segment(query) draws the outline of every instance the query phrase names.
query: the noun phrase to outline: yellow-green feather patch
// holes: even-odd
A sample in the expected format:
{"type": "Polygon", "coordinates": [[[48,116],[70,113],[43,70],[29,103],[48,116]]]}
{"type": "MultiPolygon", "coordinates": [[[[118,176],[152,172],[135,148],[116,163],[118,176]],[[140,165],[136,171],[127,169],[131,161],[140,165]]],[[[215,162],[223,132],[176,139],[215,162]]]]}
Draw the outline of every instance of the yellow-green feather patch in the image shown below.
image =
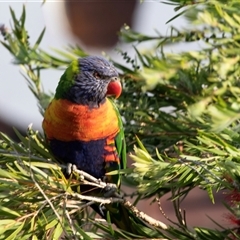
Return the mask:
{"type": "Polygon", "coordinates": [[[57,99],[59,99],[63,97],[64,95],[74,83],[75,80],[74,79],[76,75],[80,72],[78,60],[74,60],[74,62],[73,60],[67,69],[66,69],[64,73],[61,77],[56,90],[55,97],[57,99]]]}

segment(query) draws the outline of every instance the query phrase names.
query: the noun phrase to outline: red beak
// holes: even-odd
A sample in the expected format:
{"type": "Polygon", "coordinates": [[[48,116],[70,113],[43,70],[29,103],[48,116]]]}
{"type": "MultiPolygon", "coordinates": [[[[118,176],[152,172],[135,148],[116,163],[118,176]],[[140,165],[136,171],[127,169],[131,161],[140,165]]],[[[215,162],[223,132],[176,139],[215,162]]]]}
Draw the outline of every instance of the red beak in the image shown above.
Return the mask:
{"type": "Polygon", "coordinates": [[[107,90],[107,96],[115,96],[115,98],[117,98],[121,95],[122,89],[122,87],[119,79],[118,78],[114,78],[109,84],[107,90]]]}

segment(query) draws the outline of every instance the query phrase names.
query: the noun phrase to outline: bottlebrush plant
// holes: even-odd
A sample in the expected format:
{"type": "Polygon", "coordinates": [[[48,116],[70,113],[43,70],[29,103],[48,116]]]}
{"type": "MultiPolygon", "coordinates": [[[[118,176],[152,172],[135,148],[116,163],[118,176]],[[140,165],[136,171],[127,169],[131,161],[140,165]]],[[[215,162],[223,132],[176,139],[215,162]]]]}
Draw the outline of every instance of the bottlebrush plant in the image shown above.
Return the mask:
{"type": "MultiPolygon", "coordinates": [[[[73,190],[81,183],[81,171],[76,170],[76,179],[66,179],[62,171],[63,166],[54,159],[47,149],[44,138],[41,133],[29,127],[24,137],[16,130],[20,142],[14,142],[2,133],[0,143],[0,239],[119,239],[147,238],[170,239],[240,239],[240,193],[240,150],[240,59],[239,55],[240,43],[240,19],[239,14],[240,2],[235,0],[224,1],[180,0],[165,0],[165,4],[172,4],[177,14],[169,20],[168,24],[179,16],[184,16],[190,24],[188,29],[177,29],[170,26],[169,35],[163,36],[158,34],[151,36],[136,32],[125,26],[120,30],[120,38],[135,48],[136,55],[133,60],[123,49],[118,51],[129,66],[112,61],[121,73],[124,89],[123,93],[117,104],[124,119],[126,140],[133,166],[124,171],[123,184],[132,187],[130,196],[122,192],[123,198],[112,199],[104,197],[96,198],[82,195],[73,190]],[[186,220],[188,213],[180,210],[182,201],[196,187],[203,189],[214,204],[215,198],[214,193],[221,191],[225,198],[223,217],[231,223],[228,228],[221,226],[218,219],[212,219],[216,224],[216,228],[205,228],[198,226],[192,226],[186,220]],[[139,218],[139,223],[135,226],[138,231],[138,235],[113,227],[110,217],[105,221],[86,209],[90,201],[105,204],[117,201],[139,218]],[[157,205],[168,192],[176,214],[176,221],[166,218],[166,222],[159,222],[136,208],[138,202],[152,197],[157,205]],[[202,46],[199,50],[176,53],[167,52],[165,47],[171,44],[187,44],[197,42],[202,46]],[[142,52],[140,42],[155,41],[155,46],[142,52]],[[131,197],[127,202],[126,196],[131,197]]],[[[64,68],[75,58],[88,55],[80,47],[70,47],[63,51],[57,51],[59,57],[54,56],[39,47],[44,34],[44,29],[35,43],[31,43],[25,24],[26,13],[24,8],[19,19],[11,8],[12,28],[8,30],[3,24],[0,29],[3,37],[1,43],[13,56],[15,64],[19,65],[30,89],[37,99],[41,113],[43,114],[52,96],[43,91],[41,74],[42,70],[64,68]]],[[[105,183],[85,175],[86,179],[100,189],[105,183]]]]}

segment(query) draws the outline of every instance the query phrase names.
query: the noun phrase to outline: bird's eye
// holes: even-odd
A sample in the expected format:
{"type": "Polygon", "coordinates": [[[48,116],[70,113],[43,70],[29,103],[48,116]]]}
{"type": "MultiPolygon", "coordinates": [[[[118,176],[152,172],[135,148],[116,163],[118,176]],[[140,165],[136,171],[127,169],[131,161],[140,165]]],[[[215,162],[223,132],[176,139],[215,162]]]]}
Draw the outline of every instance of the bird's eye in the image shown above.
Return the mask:
{"type": "Polygon", "coordinates": [[[94,72],[93,75],[96,79],[100,79],[101,77],[99,73],[98,72],[94,72]]]}

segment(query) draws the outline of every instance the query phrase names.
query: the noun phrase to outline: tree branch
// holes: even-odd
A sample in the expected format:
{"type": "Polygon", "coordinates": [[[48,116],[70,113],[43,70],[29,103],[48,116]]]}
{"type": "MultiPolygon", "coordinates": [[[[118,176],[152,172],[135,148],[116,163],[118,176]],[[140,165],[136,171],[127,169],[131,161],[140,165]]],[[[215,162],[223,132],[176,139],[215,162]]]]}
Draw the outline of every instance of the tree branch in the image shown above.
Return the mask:
{"type": "Polygon", "coordinates": [[[113,191],[113,195],[109,197],[103,197],[87,196],[77,193],[65,193],[69,196],[71,196],[80,200],[88,201],[92,204],[94,203],[98,203],[103,205],[107,204],[118,203],[122,204],[125,208],[129,209],[134,215],[147,223],[152,226],[160,228],[166,231],[169,227],[167,225],[160,221],[153,218],[145,213],[141,211],[136,207],[129,201],[121,197],[120,194],[116,194],[116,192],[117,188],[115,184],[111,184],[104,182],[100,179],[98,179],[85,172],[81,170],[79,170],[74,167],[72,168],[73,172],[80,175],[80,179],[84,178],[83,182],[87,184],[90,183],[94,183],[95,186],[101,189],[108,188],[109,192],[113,191]],[[85,180],[87,179],[88,181],[85,180]]]}

